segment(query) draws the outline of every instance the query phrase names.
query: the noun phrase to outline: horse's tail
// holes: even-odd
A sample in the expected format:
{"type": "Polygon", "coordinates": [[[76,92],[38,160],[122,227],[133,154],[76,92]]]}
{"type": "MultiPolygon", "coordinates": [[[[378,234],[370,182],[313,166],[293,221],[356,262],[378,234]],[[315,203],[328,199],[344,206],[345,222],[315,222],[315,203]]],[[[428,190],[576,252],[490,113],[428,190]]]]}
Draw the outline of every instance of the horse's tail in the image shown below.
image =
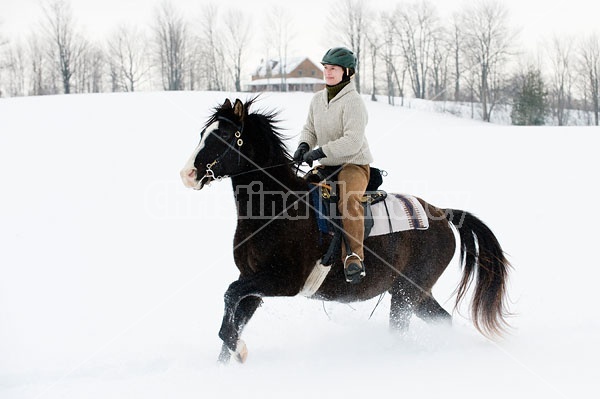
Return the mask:
{"type": "Polygon", "coordinates": [[[474,325],[482,334],[490,338],[498,337],[504,333],[508,326],[506,319],[508,315],[506,304],[507,277],[510,266],[497,239],[491,230],[483,222],[473,215],[464,211],[448,209],[445,217],[458,229],[461,243],[460,262],[463,267],[463,276],[457,289],[456,308],[464,297],[473,280],[477,276],[471,308],[471,314],[474,325]]]}

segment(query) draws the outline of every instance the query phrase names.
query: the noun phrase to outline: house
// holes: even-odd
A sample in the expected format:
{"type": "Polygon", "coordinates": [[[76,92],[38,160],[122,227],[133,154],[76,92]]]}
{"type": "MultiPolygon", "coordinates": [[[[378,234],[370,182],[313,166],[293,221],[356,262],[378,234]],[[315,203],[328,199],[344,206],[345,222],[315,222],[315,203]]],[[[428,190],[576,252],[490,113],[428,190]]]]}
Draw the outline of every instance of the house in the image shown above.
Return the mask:
{"type": "Polygon", "coordinates": [[[284,91],[315,92],[324,88],[325,84],[323,77],[323,70],[320,64],[314,62],[307,57],[295,57],[287,59],[287,62],[281,63],[277,60],[263,60],[252,76],[252,81],[247,84],[247,90],[251,92],[274,91],[279,92],[284,91]]]}

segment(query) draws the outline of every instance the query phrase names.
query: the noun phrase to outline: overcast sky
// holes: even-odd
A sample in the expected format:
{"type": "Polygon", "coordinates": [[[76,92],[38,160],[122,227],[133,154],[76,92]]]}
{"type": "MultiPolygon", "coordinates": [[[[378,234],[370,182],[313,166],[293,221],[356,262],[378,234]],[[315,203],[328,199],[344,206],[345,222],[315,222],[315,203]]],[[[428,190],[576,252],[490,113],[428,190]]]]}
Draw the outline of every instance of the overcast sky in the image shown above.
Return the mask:
{"type": "MultiPolygon", "coordinates": [[[[502,0],[509,10],[513,27],[521,28],[521,36],[524,45],[534,49],[545,38],[553,33],[579,35],[590,33],[596,29],[600,21],[595,0],[502,0]]],[[[215,2],[223,7],[240,9],[252,16],[255,21],[254,27],[257,32],[253,39],[253,52],[259,52],[264,35],[261,25],[261,17],[272,3],[286,6],[295,20],[295,33],[290,55],[307,55],[318,59],[326,49],[338,44],[334,39],[325,37],[325,26],[329,8],[333,1],[314,0],[286,1],[260,0],[228,0],[223,2],[215,2]]],[[[161,0],[70,0],[77,21],[90,38],[101,38],[120,23],[136,23],[140,25],[148,25],[152,20],[156,6],[161,0]]],[[[13,38],[25,35],[35,27],[41,17],[40,0],[0,0],[0,33],[13,38]]],[[[207,0],[170,0],[175,6],[185,12],[191,20],[198,17],[203,6],[212,2],[207,0]]],[[[443,19],[462,7],[466,0],[429,0],[435,4],[443,19]]],[[[374,8],[380,10],[390,9],[399,0],[369,0],[369,4],[374,8]]]]}

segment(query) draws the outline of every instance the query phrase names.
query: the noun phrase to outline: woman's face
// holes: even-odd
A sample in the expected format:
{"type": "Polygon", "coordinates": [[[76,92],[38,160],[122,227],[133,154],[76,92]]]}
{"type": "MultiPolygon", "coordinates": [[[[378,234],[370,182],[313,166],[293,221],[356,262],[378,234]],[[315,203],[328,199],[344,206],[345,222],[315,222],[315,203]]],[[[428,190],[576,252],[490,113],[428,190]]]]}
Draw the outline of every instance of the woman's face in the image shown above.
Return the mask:
{"type": "Polygon", "coordinates": [[[341,66],[325,64],[324,67],[324,79],[327,85],[332,86],[337,84],[342,81],[344,69],[341,66]]]}

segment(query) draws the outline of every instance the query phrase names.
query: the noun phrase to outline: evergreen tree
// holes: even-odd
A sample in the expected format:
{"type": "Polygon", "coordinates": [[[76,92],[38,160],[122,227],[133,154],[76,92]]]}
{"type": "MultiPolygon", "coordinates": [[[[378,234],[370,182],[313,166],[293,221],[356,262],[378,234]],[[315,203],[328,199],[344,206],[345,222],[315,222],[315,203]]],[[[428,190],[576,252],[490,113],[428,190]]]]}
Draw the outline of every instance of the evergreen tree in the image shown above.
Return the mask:
{"type": "Polygon", "coordinates": [[[520,86],[517,91],[514,101],[511,117],[513,125],[544,125],[546,116],[549,112],[549,105],[547,99],[547,93],[541,73],[538,69],[530,69],[522,78],[520,86]]]}

